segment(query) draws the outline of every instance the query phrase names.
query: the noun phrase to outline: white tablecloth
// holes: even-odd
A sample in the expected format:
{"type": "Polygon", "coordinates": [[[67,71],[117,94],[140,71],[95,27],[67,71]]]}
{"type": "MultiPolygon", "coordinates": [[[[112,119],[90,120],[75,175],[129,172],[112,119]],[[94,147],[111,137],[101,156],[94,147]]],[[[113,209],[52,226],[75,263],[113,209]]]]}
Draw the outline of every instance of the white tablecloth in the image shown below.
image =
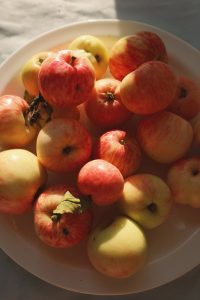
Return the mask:
{"type": "MultiPolygon", "coordinates": [[[[200,50],[200,36],[199,32],[200,24],[200,0],[132,0],[89,0],[88,2],[79,0],[70,1],[66,0],[0,0],[0,63],[14,51],[19,47],[38,35],[46,31],[68,23],[91,19],[112,18],[128,19],[148,23],[169,31],[184,39],[200,50]]],[[[17,265],[5,254],[0,249],[0,299],[5,300],[42,300],[90,299],[96,299],[100,296],[86,296],[66,291],[53,286],[35,277],[17,265]]],[[[150,299],[159,300],[178,299],[185,300],[200,300],[200,268],[198,267],[177,280],[159,288],[141,294],[123,296],[123,299],[152,300],[150,299]]],[[[115,299],[122,299],[122,296],[116,296],[115,299]]]]}

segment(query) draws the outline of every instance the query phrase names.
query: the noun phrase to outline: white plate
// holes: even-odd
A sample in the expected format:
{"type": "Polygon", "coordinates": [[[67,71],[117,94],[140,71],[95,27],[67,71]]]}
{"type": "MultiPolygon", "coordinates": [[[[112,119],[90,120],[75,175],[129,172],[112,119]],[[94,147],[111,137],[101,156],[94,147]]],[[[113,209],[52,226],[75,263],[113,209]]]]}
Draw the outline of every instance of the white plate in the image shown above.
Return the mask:
{"type": "MultiPolygon", "coordinates": [[[[164,284],[179,277],[199,264],[200,242],[199,217],[199,210],[175,206],[168,221],[155,230],[147,232],[147,236],[149,244],[149,258],[145,267],[131,278],[123,280],[115,280],[104,276],[96,272],[89,264],[83,244],[68,250],[55,250],[42,244],[36,237],[33,229],[32,214],[30,213],[23,216],[15,217],[0,216],[0,246],[14,261],[36,276],[50,283],[68,290],[84,293],[108,295],[135,293],[151,289],[164,284]]],[[[154,27],[142,23],[116,20],[99,20],[68,25],[44,34],[33,40],[10,56],[0,67],[0,94],[10,93],[23,96],[23,88],[20,80],[19,71],[26,60],[39,51],[61,47],[77,36],[84,34],[90,34],[98,36],[107,36],[105,40],[110,48],[113,40],[109,41],[109,36],[117,38],[143,30],[149,30],[158,33],[165,42],[170,59],[170,63],[177,72],[186,74],[196,80],[200,81],[200,52],[173,35],[154,27]]],[[[151,165],[144,166],[144,170],[151,171],[151,165]]]]}

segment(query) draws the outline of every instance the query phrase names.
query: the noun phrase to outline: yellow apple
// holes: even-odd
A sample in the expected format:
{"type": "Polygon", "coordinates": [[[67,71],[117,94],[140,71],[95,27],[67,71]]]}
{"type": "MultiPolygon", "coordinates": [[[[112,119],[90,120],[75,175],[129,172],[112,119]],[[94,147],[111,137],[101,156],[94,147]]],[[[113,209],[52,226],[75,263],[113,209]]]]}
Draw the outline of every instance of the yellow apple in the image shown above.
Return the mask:
{"type": "Polygon", "coordinates": [[[93,65],[94,69],[95,69],[96,79],[100,79],[106,72],[108,65],[108,58],[109,56],[108,51],[102,40],[94,36],[90,35],[81,35],[75,39],[69,44],[68,49],[76,50],[77,49],[81,49],[85,51],[87,56],[90,60],[93,65]]]}
{"type": "Polygon", "coordinates": [[[129,177],[125,179],[124,188],[121,198],[118,202],[120,211],[132,219],[138,222],[143,227],[148,229],[152,229],[158,226],[164,222],[167,218],[171,209],[172,200],[171,193],[169,188],[167,184],[160,178],[154,175],[148,174],[138,174],[129,177]]]}
{"type": "Polygon", "coordinates": [[[22,69],[21,74],[22,81],[26,91],[32,96],[36,96],[39,94],[38,81],[38,75],[42,62],[52,53],[50,52],[42,52],[38,53],[29,59],[24,65],[22,69]]]}
{"type": "Polygon", "coordinates": [[[147,244],[145,236],[143,232],[139,226],[127,217],[123,216],[117,216],[112,223],[107,225],[103,224],[99,226],[91,232],[88,240],[87,249],[88,257],[91,263],[96,270],[105,275],[116,278],[124,278],[129,277],[141,269],[144,265],[146,260],[147,252],[147,244]]]}

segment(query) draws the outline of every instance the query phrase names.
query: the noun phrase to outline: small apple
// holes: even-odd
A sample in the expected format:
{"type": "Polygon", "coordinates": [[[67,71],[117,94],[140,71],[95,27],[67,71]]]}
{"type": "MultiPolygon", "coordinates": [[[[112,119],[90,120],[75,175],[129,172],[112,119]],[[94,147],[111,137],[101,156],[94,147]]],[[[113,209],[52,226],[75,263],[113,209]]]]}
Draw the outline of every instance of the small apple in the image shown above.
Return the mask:
{"type": "Polygon", "coordinates": [[[109,62],[109,66],[112,76],[118,80],[122,80],[126,75],[135,70],[144,63],[148,61],[157,60],[162,61],[166,63],[168,62],[168,57],[165,45],[162,39],[155,33],[148,31],[142,31],[132,35],[123,37],[116,42],[113,46],[111,50],[109,62]]]}
{"type": "Polygon", "coordinates": [[[95,204],[101,206],[106,205],[110,205],[118,200],[123,190],[124,180],[122,175],[118,169],[112,164],[101,159],[95,159],[97,160],[92,160],[85,164],[81,169],[78,175],[77,184],[78,182],[78,187],[81,193],[85,195],[91,196],[92,199],[95,204]]]}
{"type": "Polygon", "coordinates": [[[200,157],[191,157],[186,159],[182,159],[174,163],[170,168],[168,172],[167,178],[167,182],[171,190],[174,201],[181,204],[186,204],[192,207],[196,208],[200,208],[200,157]]]}
{"type": "Polygon", "coordinates": [[[39,162],[36,156],[32,153],[26,150],[22,149],[11,149],[0,152],[0,163],[1,167],[0,178],[0,212],[10,214],[20,214],[26,212],[31,206],[35,195],[39,188],[43,186],[46,182],[47,178],[47,174],[43,166],[39,162]]]}
{"type": "Polygon", "coordinates": [[[136,174],[125,179],[124,188],[122,195],[118,203],[121,212],[137,222],[142,226],[147,229],[152,229],[157,227],[163,223],[168,217],[169,213],[171,209],[172,203],[171,193],[169,188],[163,180],[157,176],[149,174],[136,174]]]}
{"type": "Polygon", "coordinates": [[[142,115],[146,115],[154,113],[162,110],[169,106],[169,105],[174,99],[177,88],[177,81],[175,73],[172,70],[170,66],[162,62],[156,61],[150,61],[143,64],[134,71],[125,76],[122,81],[120,85],[120,94],[122,102],[127,109],[137,114],[142,115]]]}
{"type": "Polygon", "coordinates": [[[200,110],[200,89],[198,85],[197,85],[195,81],[185,76],[180,76],[178,79],[178,85],[175,97],[169,107],[169,110],[173,112],[186,119],[191,119],[195,117],[200,110]]]}
{"type": "Polygon", "coordinates": [[[103,159],[111,163],[117,167],[120,171],[123,176],[126,177],[134,173],[138,168],[141,162],[141,152],[138,143],[132,135],[126,131],[120,130],[113,130],[105,133],[97,140],[94,150],[94,158],[99,159],[103,159]]]}
{"type": "Polygon", "coordinates": [[[96,79],[100,79],[106,72],[108,65],[108,59],[109,55],[108,50],[102,41],[102,40],[94,36],[90,35],[81,35],[75,39],[69,44],[68,49],[76,50],[77,49],[82,49],[84,50],[86,55],[91,62],[95,70],[96,78],[96,79]]]}
{"type": "Polygon", "coordinates": [[[35,139],[38,132],[39,128],[35,122],[30,123],[27,118],[27,114],[29,109],[29,106],[25,100],[20,97],[13,95],[4,95],[0,97],[0,147],[3,149],[8,148],[12,148],[23,147],[29,144],[35,139]]]}
{"type": "Polygon", "coordinates": [[[183,157],[189,150],[191,146],[193,139],[193,131],[192,127],[189,122],[175,114],[167,111],[164,111],[147,117],[139,122],[137,126],[137,139],[141,147],[148,156],[154,160],[161,163],[171,163],[183,157]]]}
{"type": "Polygon", "coordinates": [[[132,117],[132,113],[126,109],[124,105],[122,104],[121,99],[119,92],[119,87],[120,81],[112,78],[107,78],[96,81],[94,89],[87,101],[84,104],[86,114],[93,124],[95,124],[98,128],[107,129],[115,128],[121,125],[127,121],[132,117]]]}
{"type": "Polygon", "coordinates": [[[34,223],[35,231],[40,240],[46,244],[52,247],[59,248],[68,248],[73,246],[79,243],[85,239],[88,235],[92,227],[93,215],[92,209],[89,204],[84,198],[80,198],[69,187],[65,186],[55,185],[44,190],[40,195],[36,201],[34,207],[34,223]]]}
{"type": "Polygon", "coordinates": [[[94,69],[91,63],[88,58],[82,55],[79,50],[63,50],[57,52],[46,59],[42,64],[38,75],[39,81],[39,90],[43,97],[50,105],[60,107],[73,107],[78,105],[86,101],[92,90],[94,86],[95,80],[95,74],[94,69]]]}
{"type": "Polygon", "coordinates": [[[51,52],[41,52],[36,54],[27,61],[22,68],[21,73],[21,75],[22,81],[26,91],[32,96],[36,96],[39,94],[38,79],[38,75],[42,62],[53,53],[51,52]]]}
{"type": "Polygon", "coordinates": [[[60,173],[65,172],[71,172],[76,171],[80,168],[89,160],[91,153],[92,143],[92,139],[88,131],[77,120],[71,119],[58,118],[50,121],[41,129],[38,135],[36,145],[36,150],[39,161],[49,170],[60,173]]]}
{"type": "Polygon", "coordinates": [[[144,265],[146,261],[147,255],[147,243],[146,238],[142,230],[138,225],[128,218],[124,216],[117,216],[110,224],[106,224],[100,225],[93,230],[90,234],[87,245],[87,249],[88,257],[93,267],[99,272],[107,276],[115,278],[125,278],[129,277],[133,275],[141,269],[144,265]]]}

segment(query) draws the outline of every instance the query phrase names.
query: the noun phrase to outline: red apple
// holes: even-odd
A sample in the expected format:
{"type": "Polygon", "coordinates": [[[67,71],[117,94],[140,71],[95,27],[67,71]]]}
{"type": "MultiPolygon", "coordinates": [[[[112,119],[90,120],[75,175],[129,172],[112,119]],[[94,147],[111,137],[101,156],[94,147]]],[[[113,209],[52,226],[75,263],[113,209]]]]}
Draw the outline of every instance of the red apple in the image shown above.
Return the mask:
{"type": "Polygon", "coordinates": [[[164,62],[168,62],[168,58],[165,45],[161,38],[155,33],[147,31],[141,31],[134,35],[126,36],[120,39],[114,44],[110,54],[109,65],[110,70],[112,74],[116,79],[121,80],[128,74],[136,69],[145,62],[155,60],[159,60],[164,62]]]}
{"type": "Polygon", "coordinates": [[[178,85],[175,97],[169,107],[169,110],[173,112],[186,119],[190,119],[196,116],[197,114],[200,110],[200,89],[198,85],[197,85],[195,81],[185,76],[180,76],[178,80],[178,85]]]}
{"type": "Polygon", "coordinates": [[[120,93],[122,102],[128,110],[141,115],[145,115],[154,113],[162,110],[166,108],[173,100],[176,92],[177,86],[177,80],[175,75],[171,68],[166,64],[162,62],[156,61],[150,61],[142,65],[134,71],[128,74],[122,81],[120,85],[120,93]]]}
{"type": "Polygon", "coordinates": [[[45,60],[42,64],[40,69],[38,78],[39,82],[39,88],[41,93],[44,98],[50,105],[60,107],[73,107],[78,105],[86,101],[92,90],[94,86],[95,80],[95,74],[94,69],[92,65],[87,57],[81,54],[79,50],[63,50],[53,54],[45,60]]]}
{"type": "Polygon", "coordinates": [[[53,247],[60,248],[67,248],[75,245],[86,239],[92,227],[93,213],[88,203],[85,199],[77,197],[76,193],[66,186],[62,186],[56,185],[48,188],[40,195],[36,201],[34,208],[34,224],[36,233],[39,238],[46,244],[53,247]]]}
{"type": "Polygon", "coordinates": [[[89,162],[84,165],[81,169],[78,175],[77,184],[78,182],[78,187],[83,194],[91,196],[94,203],[101,206],[106,205],[112,204],[118,200],[123,190],[124,180],[122,175],[118,169],[112,164],[101,159],[97,159],[89,162]]]}
{"type": "Polygon", "coordinates": [[[0,178],[0,212],[10,214],[20,214],[25,212],[30,209],[36,193],[46,182],[47,178],[47,174],[45,168],[41,165],[36,156],[32,153],[26,150],[22,149],[11,149],[0,152],[0,163],[1,167],[0,178]]]}
{"type": "Polygon", "coordinates": [[[171,190],[174,201],[180,204],[188,205],[194,208],[200,208],[200,157],[191,157],[186,159],[182,159],[174,163],[170,168],[167,177],[167,182],[171,190]]]}
{"type": "Polygon", "coordinates": [[[115,128],[121,125],[128,120],[129,120],[132,115],[132,113],[126,109],[124,105],[122,104],[121,99],[119,92],[119,87],[120,81],[110,78],[107,78],[96,81],[94,90],[92,94],[84,104],[86,113],[88,117],[96,126],[100,128],[107,129],[115,128]]]}
{"type": "Polygon", "coordinates": [[[71,172],[79,169],[89,160],[91,153],[92,144],[92,140],[90,135],[83,125],[74,119],[70,119],[58,118],[59,119],[54,119],[47,123],[40,131],[37,138],[36,149],[37,155],[40,162],[49,170],[56,172],[71,172]]]}
{"type": "Polygon", "coordinates": [[[112,130],[114,131],[109,131],[103,134],[98,140],[95,146],[94,157],[99,159],[103,159],[111,163],[117,167],[120,171],[123,176],[126,177],[134,173],[138,168],[140,164],[141,160],[141,152],[138,144],[134,137],[129,134],[128,132],[120,130],[112,130]]]}
{"type": "Polygon", "coordinates": [[[187,152],[190,148],[193,140],[193,131],[192,127],[189,122],[175,114],[167,111],[163,111],[148,117],[147,117],[139,122],[137,130],[137,136],[139,144],[149,157],[158,162],[163,163],[171,163],[183,157],[187,152]]]}
{"type": "Polygon", "coordinates": [[[4,95],[0,97],[0,145],[2,148],[6,148],[10,147],[14,148],[26,146],[28,144],[33,141],[37,134],[39,128],[34,124],[30,125],[27,119],[27,113],[29,106],[25,100],[20,97],[12,95],[4,95]]]}

